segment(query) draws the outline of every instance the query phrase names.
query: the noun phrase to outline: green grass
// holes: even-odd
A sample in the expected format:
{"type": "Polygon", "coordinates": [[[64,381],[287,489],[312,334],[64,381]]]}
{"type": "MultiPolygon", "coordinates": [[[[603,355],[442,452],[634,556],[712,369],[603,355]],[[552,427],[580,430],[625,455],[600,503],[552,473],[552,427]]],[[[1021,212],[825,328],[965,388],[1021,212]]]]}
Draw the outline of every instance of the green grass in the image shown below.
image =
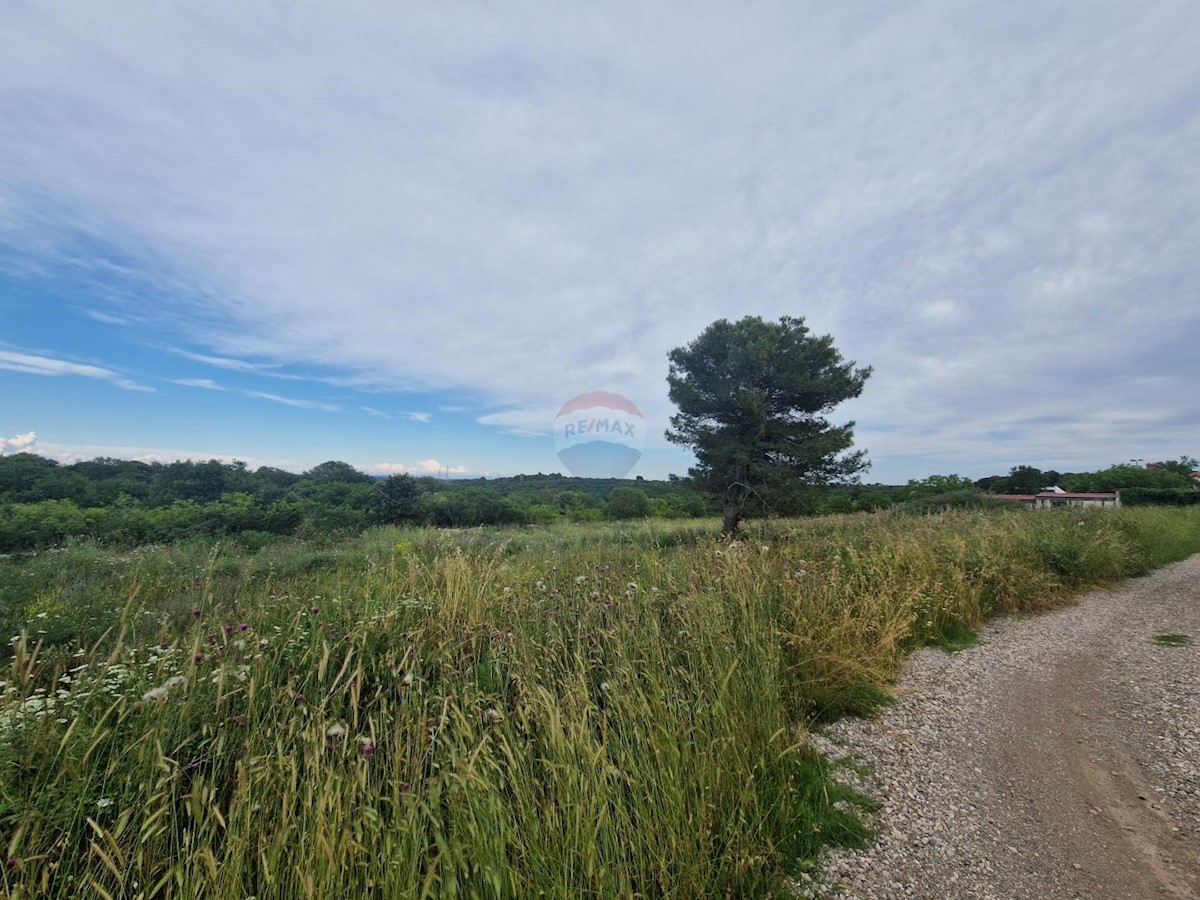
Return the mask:
{"type": "Polygon", "coordinates": [[[929,645],[948,653],[955,653],[980,644],[979,636],[976,631],[962,623],[954,621],[947,621],[942,625],[940,633],[929,638],[929,645]]]}
{"type": "Polygon", "coordinates": [[[1193,643],[1193,639],[1189,635],[1173,633],[1156,635],[1152,641],[1159,646],[1175,647],[1188,646],[1193,643]]]}
{"type": "Polygon", "coordinates": [[[813,722],[878,707],[906,653],[916,646],[963,639],[992,615],[1053,608],[1085,587],[1140,573],[1200,549],[1200,511],[1141,509],[1107,513],[956,512],[930,518],[883,514],[753,524],[736,544],[718,538],[715,523],[663,522],[445,531],[382,529],[344,540],[191,542],[120,552],[81,542],[59,552],[0,559],[0,624],[9,638],[0,685],[0,838],[10,859],[0,882],[13,897],[464,897],[767,896],[808,865],[824,843],[865,841],[860,799],[838,784],[806,739],[813,722]]]}

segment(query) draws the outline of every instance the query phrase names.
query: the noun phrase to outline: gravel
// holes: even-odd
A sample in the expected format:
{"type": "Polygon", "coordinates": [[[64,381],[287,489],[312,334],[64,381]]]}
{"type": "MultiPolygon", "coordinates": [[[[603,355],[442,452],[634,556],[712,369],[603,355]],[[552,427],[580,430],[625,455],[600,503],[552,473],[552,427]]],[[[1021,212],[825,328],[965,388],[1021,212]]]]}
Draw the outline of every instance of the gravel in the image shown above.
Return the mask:
{"type": "Polygon", "coordinates": [[[912,656],[895,691],[899,700],[876,719],[843,720],[813,738],[830,759],[847,759],[841,775],[877,800],[876,841],[868,850],[829,852],[822,872],[796,889],[800,896],[874,898],[1087,898],[1200,897],[1200,555],[1141,579],[1082,597],[1078,605],[1036,617],[1000,620],[981,632],[982,644],[952,655],[929,649],[912,656]],[[1188,634],[1193,644],[1161,647],[1153,639],[1161,634],[1188,634]]]}

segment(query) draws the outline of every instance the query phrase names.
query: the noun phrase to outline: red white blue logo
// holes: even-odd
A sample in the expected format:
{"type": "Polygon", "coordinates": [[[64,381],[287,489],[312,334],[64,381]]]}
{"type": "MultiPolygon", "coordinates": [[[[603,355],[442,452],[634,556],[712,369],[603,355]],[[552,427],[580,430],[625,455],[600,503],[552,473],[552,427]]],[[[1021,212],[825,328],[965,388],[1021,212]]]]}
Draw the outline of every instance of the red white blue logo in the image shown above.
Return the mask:
{"type": "Polygon", "coordinates": [[[641,412],[634,403],[621,395],[602,391],[595,391],[576,396],[563,405],[556,416],[554,428],[555,447],[562,462],[574,476],[594,478],[625,478],[641,457],[645,446],[645,423],[641,412]]]}

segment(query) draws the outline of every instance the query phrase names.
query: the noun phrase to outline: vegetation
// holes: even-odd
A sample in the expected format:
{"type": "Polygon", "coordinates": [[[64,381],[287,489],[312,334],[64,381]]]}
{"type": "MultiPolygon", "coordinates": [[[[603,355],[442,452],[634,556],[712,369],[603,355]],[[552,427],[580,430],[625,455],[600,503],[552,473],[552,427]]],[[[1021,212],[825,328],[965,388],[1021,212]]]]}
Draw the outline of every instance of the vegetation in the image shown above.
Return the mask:
{"type": "Polygon", "coordinates": [[[378,480],[338,460],[326,462],[301,475],[267,467],[252,471],[242,463],[224,464],[216,460],[155,465],[118,459],[100,459],[68,465],[26,453],[0,457],[0,552],[51,547],[74,535],[92,537],[118,547],[195,537],[242,534],[251,542],[275,535],[313,535],[337,531],[357,532],[378,524],[428,524],[453,527],[642,517],[687,518],[710,513],[701,496],[682,482],[603,479],[575,479],[557,475],[449,481],[400,475],[378,480]]]}
{"type": "MultiPolygon", "coordinates": [[[[252,548],[282,534],[312,537],[332,533],[357,533],[374,525],[405,524],[451,527],[636,519],[692,519],[721,513],[720,498],[705,497],[704,483],[691,480],[597,479],[537,474],[494,479],[444,480],[399,475],[376,479],[343,462],[329,461],[301,474],[265,467],[251,471],[244,463],[180,462],[165,465],[104,458],[67,465],[26,453],[0,457],[0,553],[59,546],[72,537],[90,537],[117,548],[206,536],[230,536],[252,548]]],[[[934,475],[899,486],[849,484],[819,485],[799,479],[760,484],[737,516],[802,516],[897,509],[914,513],[935,513],[950,509],[978,509],[1006,505],[988,494],[1013,490],[1000,477],[972,482],[961,475],[934,475]]],[[[1023,465],[1012,470],[1029,485],[1054,478],[1074,490],[1121,490],[1124,505],[1193,505],[1200,501],[1194,481],[1160,463],[1157,470],[1118,465],[1096,473],[1046,473],[1023,465]]]]}
{"type": "Polygon", "coordinates": [[[745,527],[745,543],[716,538],[714,522],[565,523],[538,529],[375,528],[355,538],[298,537],[250,542],[203,538],[121,552],[84,540],[57,551],[0,558],[0,617],[11,636],[0,694],[0,834],[8,859],[0,880],[9,897],[396,897],[767,896],[825,842],[862,840],[852,796],[832,784],[824,761],[806,745],[812,721],[869,709],[881,700],[906,650],[928,642],[959,643],[989,615],[1053,607],[1089,585],[1109,582],[1200,550],[1200,510],[1159,508],[1112,511],[951,511],[935,517],[882,514],[765,522],[745,527]]]}
{"type": "Polygon", "coordinates": [[[669,397],[679,408],[666,435],[669,441],[693,448],[698,464],[689,472],[695,481],[723,503],[723,532],[733,535],[751,497],[769,506],[773,491],[844,480],[867,467],[864,451],[847,452],[853,443],[853,422],[833,427],[825,417],[837,404],[860,395],[871,370],[843,360],[830,335],[812,336],[803,319],[784,316],[776,324],[751,316],[733,323],[721,318],[688,345],[669,352],[669,397]]]}
{"type": "Polygon", "coordinates": [[[1193,643],[1192,638],[1188,635],[1176,633],[1168,633],[1157,635],[1153,638],[1153,642],[1158,645],[1172,647],[1189,646],[1193,643]]]}

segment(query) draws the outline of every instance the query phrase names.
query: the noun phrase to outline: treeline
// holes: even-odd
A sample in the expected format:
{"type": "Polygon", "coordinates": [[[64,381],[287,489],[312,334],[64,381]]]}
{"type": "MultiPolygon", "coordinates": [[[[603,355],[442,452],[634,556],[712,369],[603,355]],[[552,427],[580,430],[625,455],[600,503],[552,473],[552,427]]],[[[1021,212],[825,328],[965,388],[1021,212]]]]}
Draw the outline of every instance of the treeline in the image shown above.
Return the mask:
{"type": "MultiPolygon", "coordinates": [[[[375,478],[342,461],[327,461],[301,474],[269,467],[252,470],[244,462],[180,462],[160,464],[105,458],[66,465],[28,453],[0,457],[0,552],[50,547],[74,536],[86,536],[125,546],[205,535],[236,535],[248,546],[281,535],[355,531],[379,524],[409,524],[451,527],[646,518],[689,518],[719,515],[719,507],[685,479],[653,480],[582,479],[555,474],[522,475],[498,479],[444,480],[406,475],[375,478]]],[[[1200,503],[1200,493],[1190,475],[1197,461],[1184,457],[1180,461],[1140,466],[1118,465],[1093,473],[1061,473],[1016,465],[1008,474],[973,481],[960,475],[936,475],[899,486],[854,484],[835,486],[779,485],[748,506],[749,516],[802,516],[895,509],[916,513],[1007,505],[994,494],[1032,494],[1052,485],[1083,492],[1121,490],[1125,505],[1189,505],[1200,503]]]]}
{"type": "Polygon", "coordinates": [[[1116,490],[1144,489],[1152,491],[1172,491],[1195,492],[1197,486],[1193,473],[1200,469],[1200,462],[1193,458],[1184,456],[1177,460],[1152,463],[1144,467],[1130,464],[1117,464],[1096,472],[1064,473],[1023,465],[1013,467],[1007,475],[982,478],[971,483],[976,487],[987,492],[999,494],[1033,494],[1055,485],[1069,492],[1110,492],[1116,490]]]}
{"type": "Polygon", "coordinates": [[[537,475],[494,480],[446,481],[402,475],[376,479],[339,460],[325,462],[301,474],[268,467],[253,470],[241,462],[177,462],[165,465],[106,458],[64,465],[30,453],[0,457],[0,552],[48,547],[77,535],[128,545],[206,535],[240,534],[243,541],[268,540],[270,535],[359,530],[377,524],[420,524],[454,526],[543,523],[563,519],[580,521],[648,517],[685,518],[712,514],[706,501],[682,482],[624,481],[537,475]]]}

